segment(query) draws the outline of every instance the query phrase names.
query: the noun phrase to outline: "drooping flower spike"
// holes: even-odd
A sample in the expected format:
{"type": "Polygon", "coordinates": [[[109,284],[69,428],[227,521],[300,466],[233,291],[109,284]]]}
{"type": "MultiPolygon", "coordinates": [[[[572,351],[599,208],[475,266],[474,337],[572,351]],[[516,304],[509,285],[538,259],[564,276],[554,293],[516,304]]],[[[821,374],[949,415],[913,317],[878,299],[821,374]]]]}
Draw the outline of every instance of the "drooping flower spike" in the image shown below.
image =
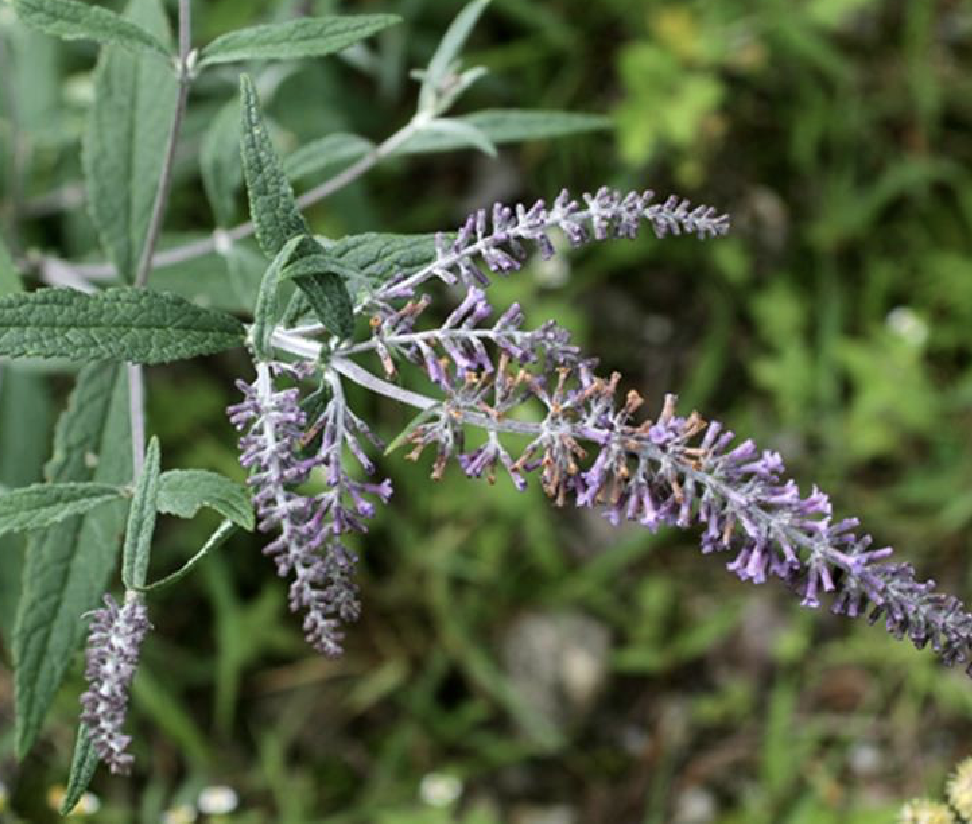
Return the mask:
{"type": "MultiPolygon", "coordinates": [[[[631,390],[618,402],[620,375],[597,377],[595,360],[584,357],[567,332],[552,322],[525,331],[523,311],[515,303],[494,321],[481,262],[494,274],[516,271],[528,255],[523,242],[534,242],[543,258],[555,252],[550,232],[557,227],[575,244],[612,237],[633,238],[644,221],[661,237],[688,231],[710,238],[728,231],[728,219],[705,206],[693,208],[677,197],[655,205],[650,193],[625,195],[605,189],[584,197],[585,209],[563,192],[549,211],[541,200],[531,207],[493,207],[491,222],[483,210],[470,217],[451,241],[441,234],[434,261],[415,272],[393,278],[360,299],[360,308],[371,313],[370,339],[329,348],[324,374],[340,403],[324,415],[329,450],[307,460],[295,446],[305,425],[292,390],[271,390],[269,372],[307,368],[259,365],[256,388],[243,386],[248,400],[234,411],[234,421],[249,432],[241,441],[265,525],[287,529],[271,547],[283,554],[282,573],[296,567],[292,557],[315,553],[328,537],[345,529],[364,531],[360,518],[333,516],[336,528],[276,488],[301,481],[315,464],[326,468],[328,485],[339,487],[341,442],[348,431],[363,433],[363,424],[346,409],[340,389],[342,377],[424,411],[397,440],[412,446],[406,457],[417,460],[428,447],[435,452],[431,477],[440,479],[453,459],[467,476],[494,481],[500,467],[520,490],[533,472],[555,505],[599,508],[612,524],[634,520],[654,531],[663,525],[700,528],[702,553],[728,553],[727,568],[743,580],[763,584],[770,576],[784,580],[807,607],[816,607],[829,594],[834,612],[880,620],[895,637],[909,636],[919,648],[929,643],[946,664],[969,662],[972,652],[972,619],[957,598],[936,592],[933,581],[918,581],[910,564],[890,561],[891,548],[873,549],[871,536],[857,534],[857,519],[833,520],[829,498],[815,487],[804,497],[776,452],[759,450],[751,440],[739,441],[719,423],[677,413],[675,395],[667,395],[657,419],[635,420],[643,399],[631,390]],[[431,279],[463,286],[466,292],[441,324],[419,328],[433,298],[416,290],[431,279]],[[422,395],[365,370],[354,358],[374,352],[386,378],[398,378],[398,361],[410,362],[423,371],[440,396],[422,395]],[[266,413],[278,397],[286,400],[282,436],[270,437],[266,413]],[[467,452],[464,433],[470,425],[486,431],[486,442],[467,452]],[[512,441],[526,437],[526,446],[515,456],[512,441]],[[297,517],[301,528],[285,526],[287,518],[297,517]]],[[[275,344],[303,358],[315,358],[322,346],[309,338],[321,327],[280,330],[275,344]]],[[[347,578],[338,576],[338,602],[355,605],[341,614],[355,615],[358,607],[347,578]]],[[[386,501],[391,487],[367,485],[358,489],[386,501]]],[[[372,467],[353,436],[346,444],[368,470],[372,467]]],[[[323,614],[337,611],[330,601],[323,614]]],[[[348,564],[331,564],[343,572],[348,564]]]]}

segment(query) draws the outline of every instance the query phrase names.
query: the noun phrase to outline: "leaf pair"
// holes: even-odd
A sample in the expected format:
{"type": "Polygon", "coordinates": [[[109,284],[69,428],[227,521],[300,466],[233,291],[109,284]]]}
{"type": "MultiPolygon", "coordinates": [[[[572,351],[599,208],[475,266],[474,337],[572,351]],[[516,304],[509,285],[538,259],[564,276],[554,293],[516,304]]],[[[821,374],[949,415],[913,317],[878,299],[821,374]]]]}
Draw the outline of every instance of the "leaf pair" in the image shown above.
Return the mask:
{"type": "Polygon", "coordinates": [[[291,275],[320,320],[331,333],[339,337],[349,337],[353,331],[353,306],[344,278],[322,248],[313,238],[309,227],[298,208],[292,187],[270,139],[253,83],[247,75],[241,75],[241,152],[252,217],[260,246],[272,262],[263,279],[256,307],[253,337],[254,351],[259,359],[269,359],[270,337],[278,318],[278,292],[284,269],[294,262],[303,263],[303,268],[291,275]]]}

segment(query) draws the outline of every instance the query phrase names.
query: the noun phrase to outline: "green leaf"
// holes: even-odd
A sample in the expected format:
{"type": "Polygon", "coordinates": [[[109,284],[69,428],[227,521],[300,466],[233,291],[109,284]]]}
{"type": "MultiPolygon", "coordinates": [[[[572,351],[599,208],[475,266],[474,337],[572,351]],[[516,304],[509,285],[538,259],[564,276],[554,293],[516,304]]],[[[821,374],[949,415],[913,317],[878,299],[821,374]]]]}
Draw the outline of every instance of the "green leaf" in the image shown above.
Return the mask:
{"type": "Polygon", "coordinates": [[[415,235],[402,235],[378,233],[366,233],[358,235],[348,236],[327,248],[328,254],[339,261],[350,270],[356,272],[359,281],[352,283],[357,287],[374,287],[401,273],[409,275],[428,265],[436,257],[435,234],[415,235]]]}
{"type": "Polygon", "coordinates": [[[14,6],[20,19],[25,23],[46,33],[66,39],[90,39],[106,45],[115,45],[137,53],[148,49],[168,58],[170,52],[163,43],[147,30],[107,9],[73,0],[14,0],[14,6]]]}
{"type": "Polygon", "coordinates": [[[318,274],[322,272],[332,272],[346,279],[360,278],[360,273],[346,265],[338,258],[322,250],[321,252],[306,256],[286,265],[280,273],[281,280],[288,280],[297,279],[318,274]]]}
{"type": "MultiPolygon", "coordinates": [[[[283,266],[292,256],[303,257],[319,253],[320,247],[310,236],[310,229],[298,209],[293,190],[270,140],[252,81],[245,73],[241,78],[242,124],[241,153],[250,202],[251,214],[259,243],[268,257],[276,258],[287,242],[300,235],[302,239],[286,257],[283,266]]],[[[353,308],[343,281],[330,272],[300,278],[298,285],[322,323],[332,332],[346,336],[353,327],[353,308]]],[[[276,296],[280,269],[271,266],[261,285],[261,292],[255,312],[254,345],[258,357],[267,357],[269,336],[276,318],[276,296]]]]}
{"type": "Polygon", "coordinates": [[[17,489],[0,492],[0,534],[44,528],[72,516],[82,514],[101,505],[117,499],[121,493],[118,487],[102,484],[75,482],[56,484],[37,484],[17,489]]]}
{"type": "Polygon", "coordinates": [[[201,470],[173,470],[161,474],[157,505],[160,512],[173,514],[183,518],[193,518],[202,506],[208,506],[248,532],[254,529],[254,516],[249,493],[246,487],[217,473],[201,470]]]}
{"type": "Polygon", "coordinates": [[[14,263],[1,237],[0,240],[0,296],[16,292],[22,291],[22,285],[14,263]]]}
{"type": "Polygon", "coordinates": [[[151,554],[151,546],[155,525],[159,487],[159,467],[160,459],[158,437],[153,437],[147,447],[143,469],[136,485],[130,508],[123,551],[122,581],[128,589],[140,588],[145,585],[151,554]]]}
{"type": "Polygon", "coordinates": [[[271,351],[270,339],[279,314],[278,293],[281,272],[291,258],[298,246],[304,241],[304,237],[298,236],[289,239],[275,256],[262,279],[254,311],[254,322],[251,334],[251,340],[254,352],[258,360],[269,360],[271,351]]]}
{"type": "Polygon", "coordinates": [[[493,141],[479,128],[465,120],[446,118],[437,118],[424,123],[418,135],[425,134],[429,135],[434,139],[438,134],[446,143],[453,142],[462,146],[468,146],[478,149],[494,159],[497,155],[497,150],[493,141]]]}
{"type": "Polygon", "coordinates": [[[408,424],[388,445],[383,453],[386,457],[405,444],[408,440],[409,436],[421,426],[434,418],[441,416],[442,412],[441,406],[436,406],[420,411],[408,424]]]}
{"type": "Polygon", "coordinates": [[[284,160],[285,171],[290,179],[296,179],[329,171],[345,166],[358,160],[374,150],[374,144],[366,139],[353,134],[338,133],[328,135],[306,144],[295,151],[284,160]]]}
{"type": "Polygon", "coordinates": [[[491,0],[473,0],[462,9],[445,33],[424,74],[419,96],[419,111],[430,112],[435,110],[438,96],[452,65],[466,41],[473,27],[491,0]]]}
{"type": "Polygon", "coordinates": [[[348,338],[353,334],[354,324],[353,305],[344,278],[332,271],[327,271],[300,277],[296,281],[317,317],[330,333],[340,338],[348,338]]]}
{"type": "Polygon", "coordinates": [[[291,238],[298,235],[307,236],[311,234],[309,227],[298,209],[293,190],[271,141],[259,106],[259,102],[253,83],[244,73],[240,78],[242,111],[241,132],[241,153],[244,173],[249,196],[251,216],[255,226],[258,242],[268,258],[273,259],[291,238]]]}
{"type": "Polygon", "coordinates": [[[71,360],[109,360],[145,363],[160,363],[213,353],[241,345],[244,341],[244,326],[231,315],[196,306],[173,294],[127,288],[114,288],[90,295],[67,289],[43,289],[31,293],[0,298],[0,355],[11,357],[56,357],[71,360]]]}
{"type": "Polygon", "coordinates": [[[188,560],[184,565],[174,572],[155,582],[139,588],[143,592],[150,592],[160,589],[177,582],[187,575],[197,564],[207,556],[209,552],[219,547],[230,537],[237,527],[231,520],[224,520],[214,532],[199,551],[188,560]]]}
{"type": "MultiPolygon", "coordinates": [[[[499,109],[482,111],[448,120],[447,122],[464,124],[473,128],[493,144],[501,144],[555,138],[580,133],[607,129],[611,127],[611,120],[604,116],[559,111],[499,109]]],[[[440,152],[468,148],[481,148],[460,131],[430,130],[422,129],[398,148],[398,153],[413,153],[440,152]]]]}
{"type": "Polygon", "coordinates": [[[68,783],[59,811],[61,816],[67,816],[74,808],[87,788],[100,761],[94,747],[87,725],[81,724],[78,729],[68,783]]]}
{"type": "MultiPolygon", "coordinates": [[[[146,54],[133,54],[109,45],[102,51],[95,76],[95,94],[84,138],[82,155],[90,213],[108,257],[115,265],[122,280],[131,282],[145,241],[176,103],[177,79],[165,64],[146,54]]],[[[171,40],[167,22],[158,0],[132,0],[127,15],[167,43],[171,40]]]]}
{"type": "Polygon", "coordinates": [[[322,56],[341,50],[389,26],[400,22],[401,18],[394,15],[372,15],[303,18],[285,22],[252,27],[224,34],[202,49],[200,57],[200,67],[218,63],[253,60],[288,59],[322,56]]]}
{"type": "Polygon", "coordinates": [[[203,136],[200,152],[200,170],[205,191],[219,225],[228,227],[233,221],[236,210],[236,194],[242,183],[243,175],[238,148],[240,144],[240,125],[239,102],[235,97],[222,107],[203,136]]]}
{"type": "MultiPolygon", "coordinates": [[[[46,384],[43,376],[25,370],[16,364],[4,364],[0,369],[0,484],[12,489],[38,481],[49,450],[52,415],[46,384]]],[[[0,630],[8,649],[20,595],[26,535],[12,535],[0,539],[0,630]]]]}
{"type": "MultiPolygon", "coordinates": [[[[327,246],[324,252],[331,264],[332,269],[344,277],[350,294],[357,296],[365,294],[398,274],[410,275],[434,261],[436,256],[435,235],[402,235],[378,233],[366,233],[359,235],[347,236],[327,246]]],[[[297,277],[305,273],[302,260],[289,265],[281,275],[286,278],[297,277]]],[[[291,324],[305,315],[306,308],[287,319],[291,324]]]]}
{"type": "Polygon", "coordinates": [[[353,332],[354,321],[352,300],[346,282],[360,280],[360,274],[332,255],[319,252],[302,258],[286,266],[280,275],[282,279],[292,279],[296,281],[314,312],[329,331],[339,337],[350,337],[353,332]]]}
{"type": "MultiPolygon", "coordinates": [[[[82,516],[75,516],[31,536],[23,576],[23,588],[12,645],[15,668],[17,754],[24,758],[38,734],[47,711],[86,629],[82,616],[98,606],[116,562],[128,501],[120,500],[82,516]]],[[[130,482],[131,462],[127,368],[105,362],[84,367],[55,430],[52,456],[44,471],[49,483],[93,482],[118,485],[130,482]]]]}

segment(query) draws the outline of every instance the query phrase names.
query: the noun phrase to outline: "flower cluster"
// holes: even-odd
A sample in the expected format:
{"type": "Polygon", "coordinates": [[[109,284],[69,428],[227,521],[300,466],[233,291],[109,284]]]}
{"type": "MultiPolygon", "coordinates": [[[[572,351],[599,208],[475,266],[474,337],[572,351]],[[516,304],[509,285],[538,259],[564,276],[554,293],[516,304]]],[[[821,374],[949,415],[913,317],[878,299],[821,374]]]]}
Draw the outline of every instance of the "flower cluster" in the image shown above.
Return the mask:
{"type": "Polygon", "coordinates": [[[150,626],[144,601],[132,593],[120,607],[110,594],[104,597],[105,607],[94,611],[87,644],[85,677],[90,687],[80,697],[82,707],[81,720],[88,728],[93,745],[100,759],[108,765],[113,773],[128,774],[134,757],[125,752],[131,737],[122,733],[128,701],[128,689],[137,668],[141,643],[150,626]]]}
{"type": "Polygon", "coordinates": [[[342,623],[356,619],[359,612],[357,590],[352,578],[356,557],[340,540],[346,532],[367,532],[364,519],[373,516],[376,506],[365,496],[375,496],[386,503],[392,492],[390,480],[375,484],[355,480],[346,472],[342,452],[347,445],[366,471],[371,474],[375,468],[358,444],[359,434],[379,443],[367,427],[346,405],[338,383],[332,384],[333,393],[315,422],[308,426],[308,413],[301,407],[298,387],[277,389],[274,379],[284,375],[299,381],[310,376],[310,366],[259,362],[254,384],[238,383],[245,401],[228,409],[231,421],[243,434],[240,440],[241,463],[250,470],[249,481],[261,531],[279,530],[279,535],[266,546],[264,552],[275,559],[279,576],[292,576],[288,601],[293,611],[305,610],[304,629],[308,641],[323,654],[334,655],[341,653],[342,623]],[[326,490],[317,494],[304,494],[298,489],[318,466],[322,469],[326,490]]]}
{"type": "Polygon", "coordinates": [[[804,498],[793,480],[785,479],[783,461],[777,452],[759,451],[750,439],[740,443],[717,422],[707,423],[695,412],[685,418],[675,413],[675,396],[668,395],[659,418],[636,424],[630,420],[643,401],[632,391],[620,406],[614,402],[619,375],[607,380],[595,377],[588,363],[557,367],[553,375],[507,375],[505,352],[499,372],[490,379],[501,402],[487,409],[481,387],[487,382],[482,375],[471,376],[464,392],[451,392],[439,415],[414,429],[406,439],[415,445],[414,458],[429,444],[438,447],[433,477],[441,477],[448,458],[454,455],[466,475],[477,477],[500,461],[518,488],[525,487],[524,474],[539,470],[542,487],[557,506],[599,507],[609,522],[636,521],[654,531],[661,526],[702,526],[701,546],[703,553],[726,552],[732,556],[726,567],[741,579],[759,584],[776,575],[797,591],[803,606],[818,607],[822,592],[834,595],[832,611],[856,617],[868,610],[871,623],[883,618],[887,629],[898,638],[908,635],[919,649],[929,643],[947,665],[969,660],[972,619],[958,599],[936,592],[932,581],[918,582],[910,564],[887,562],[891,548],[873,549],[871,536],[856,534],[857,519],[833,520],[829,499],[816,487],[804,498]],[[545,405],[547,414],[539,425],[506,419],[513,385],[527,391],[515,397],[520,404],[531,395],[545,405]],[[486,428],[488,444],[466,454],[459,450],[461,428],[469,424],[486,428]],[[533,435],[520,456],[513,459],[497,437],[503,432],[533,435]]]}
{"type": "Polygon", "coordinates": [[[555,249],[550,233],[556,227],[565,234],[573,246],[613,238],[635,239],[642,223],[649,223],[659,239],[671,234],[694,233],[701,239],[725,235],[729,229],[728,215],[718,215],[713,207],[700,205],[693,208],[689,201],[673,195],[661,203],[654,203],[653,191],[621,193],[603,186],[594,194],[584,193],[585,209],[564,189],[557,197],[550,209],[542,198],[529,207],[519,203],[514,209],[497,202],[488,217],[484,208],[469,216],[453,239],[442,233],[437,236],[436,259],[429,265],[410,275],[394,279],[377,291],[377,298],[409,297],[417,284],[435,276],[446,283],[488,286],[490,281],[477,262],[481,260],[491,272],[503,275],[520,269],[527,256],[524,241],[534,242],[544,260],[554,257],[555,249]]]}
{"type": "MultiPolygon", "coordinates": [[[[910,564],[890,561],[891,548],[872,548],[871,536],[858,534],[856,519],[834,519],[828,497],[815,487],[804,497],[776,452],[758,450],[752,440],[739,441],[719,423],[677,414],[675,395],[668,395],[657,419],[635,420],[643,399],[633,390],[618,402],[619,375],[597,377],[594,359],[584,359],[567,332],[551,321],[532,331],[523,329],[524,314],[516,303],[490,323],[494,312],[483,291],[490,282],[476,261],[501,274],[518,268],[527,255],[523,241],[533,241],[544,258],[555,251],[548,233],[557,226],[575,244],[611,237],[633,238],[641,222],[649,222],[659,237],[685,231],[712,238],[728,231],[728,219],[705,205],[692,209],[679,197],[653,205],[651,192],[622,195],[605,188],[585,197],[586,209],[562,193],[549,211],[541,200],[530,208],[494,206],[491,223],[483,210],[471,216],[451,242],[440,236],[435,261],[372,291],[363,304],[372,314],[370,339],[330,347],[324,370],[338,397],[342,377],[424,411],[396,441],[412,446],[406,457],[417,461],[427,447],[436,452],[431,477],[440,479],[453,459],[467,476],[494,480],[500,467],[520,490],[535,471],[543,489],[557,506],[598,507],[612,524],[634,520],[654,531],[661,526],[700,527],[702,552],[729,554],[728,568],[743,580],[759,584],[774,576],[789,584],[806,607],[819,607],[821,594],[831,594],[833,612],[879,620],[898,638],[908,635],[919,648],[929,643],[947,665],[970,660],[972,618],[956,598],[936,592],[934,582],[917,580],[910,564]],[[395,377],[399,360],[418,365],[442,397],[421,395],[368,372],[352,359],[367,352],[376,353],[387,378],[395,377]],[[415,288],[433,278],[464,287],[466,293],[445,320],[429,329],[418,328],[432,299],[415,288]],[[467,451],[464,434],[470,425],[486,431],[486,442],[467,451]],[[527,438],[520,455],[512,455],[506,436],[527,438]],[[516,414],[527,403],[541,413],[516,414]]],[[[344,431],[367,431],[341,404],[322,418],[327,434],[322,452],[308,460],[298,449],[305,423],[294,390],[273,392],[266,364],[233,420],[250,433],[243,438],[244,462],[257,470],[251,478],[265,527],[281,525],[282,535],[269,549],[287,572],[324,540],[315,505],[332,513],[332,534],[363,527],[358,518],[334,515],[335,504],[303,498],[286,489],[319,463],[330,467],[328,482],[338,499],[347,482],[335,468],[344,431]]],[[[276,334],[277,344],[306,359],[321,348],[295,328],[276,334]]],[[[385,499],[388,491],[369,485],[366,490],[385,499]]],[[[371,463],[349,442],[367,470],[371,463]]]]}

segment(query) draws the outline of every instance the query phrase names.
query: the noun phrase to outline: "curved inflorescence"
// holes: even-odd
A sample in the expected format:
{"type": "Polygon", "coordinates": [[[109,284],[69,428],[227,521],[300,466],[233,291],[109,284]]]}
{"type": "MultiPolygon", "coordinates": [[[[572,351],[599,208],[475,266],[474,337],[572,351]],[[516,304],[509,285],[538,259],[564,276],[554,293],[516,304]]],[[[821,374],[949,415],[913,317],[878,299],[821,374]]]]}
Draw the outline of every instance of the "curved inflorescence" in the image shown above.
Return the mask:
{"type": "Polygon", "coordinates": [[[622,193],[602,186],[595,194],[584,193],[585,209],[564,188],[549,209],[542,198],[529,207],[519,203],[513,208],[497,203],[488,215],[484,208],[469,216],[452,241],[444,234],[437,235],[436,258],[429,265],[410,275],[393,279],[375,292],[375,300],[410,296],[416,285],[435,276],[446,283],[488,286],[490,281],[479,265],[479,260],[493,273],[504,275],[520,269],[528,254],[524,242],[533,242],[544,260],[553,257],[556,251],[551,236],[552,229],[561,229],[573,246],[614,238],[635,239],[642,223],[649,223],[658,238],[690,232],[702,239],[724,235],[729,231],[729,218],[707,205],[692,206],[690,201],[673,195],[661,203],[654,203],[653,191],[622,193]]]}
{"type": "Polygon", "coordinates": [[[151,626],[148,620],[146,606],[139,596],[131,595],[120,607],[110,594],[104,596],[105,606],[93,612],[87,645],[85,677],[90,687],[80,697],[82,707],[81,721],[88,728],[97,756],[108,765],[112,773],[128,774],[134,759],[126,750],[131,738],[122,732],[128,701],[128,690],[137,667],[142,640],[151,626]]]}
{"type": "MultiPolygon", "coordinates": [[[[654,531],[661,526],[700,527],[702,553],[729,553],[728,568],[743,580],[761,583],[774,576],[788,584],[808,607],[819,607],[821,595],[831,594],[833,612],[879,620],[897,637],[908,636],[920,648],[929,643],[947,665],[970,661],[972,619],[957,598],[937,592],[933,581],[918,581],[910,564],[890,561],[891,548],[873,549],[871,536],[857,533],[857,519],[834,520],[829,498],[815,487],[804,497],[776,452],[759,450],[751,440],[740,442],[719,423],[677,414],[675,395],[668,395],[656,420],[635,420],[643,399],[633,390],[618,402],[619,374],[605,380],[595,374],[596,361],[584,358],[566,331],[551,321],[534,330],[525,330],[523,312],[515,303],[492,323],[493,310],[484,291],[489,282],[476,261],[501,274],[517,268],[527,255],[521,241],[534,241],[545,258],[555,251],[548,231],[559,226],[574,244],[609,237],[633,237],[642,221],[650,222],[658,236],[685,231],[708,237],[725,234],[729,220],[705,206],[690,211],[687,202],[673,197],[663,204],[651,204],[651,193],[623,195],[604,189],[585,197],[585,210],[563,192],[548,211],[542,201],[529,208],[494,207],[490,226],[483,210],[470,217],[451,244],[442,239],[432,264],[375,290],[364,305],[372,312],[370,339],[330,348],[325,373],[339,390],[341,374],[375,391],[425,410],[395,442],[411,445],[406,457],[417,460],[427,447],[435,450],[432,478],[440,479],[453,459],[467,476],[494,479],[503,470],[519,490],[525,488],[530,473],[538,473],[542,488],[557,506],[599,507],[610,522],[635,521],[654,531]],[[395,377],[399,360],[421,368],[442,397],[435,398],[404,389],[362,369],[352,357],[374,351],[387,377],[395,377]],[[418,326],[432,299],[415,288],[432,277],[465,287],[465,294],[445,320],[425,330],[418,326]],[[470,425],[486,431],[485,443],[466,450],[464,433],[470,425]],[[543,416],[517,414],[520,406],[540,403],[543,416]],[[513,436],[527,439],[518,456],[510,445],[513,436]]],[[[290,329],[277,342],[304,358],[321,347],[290,329]]],[[[252,476],[259,488],[266,471],[252,476]]]]}

